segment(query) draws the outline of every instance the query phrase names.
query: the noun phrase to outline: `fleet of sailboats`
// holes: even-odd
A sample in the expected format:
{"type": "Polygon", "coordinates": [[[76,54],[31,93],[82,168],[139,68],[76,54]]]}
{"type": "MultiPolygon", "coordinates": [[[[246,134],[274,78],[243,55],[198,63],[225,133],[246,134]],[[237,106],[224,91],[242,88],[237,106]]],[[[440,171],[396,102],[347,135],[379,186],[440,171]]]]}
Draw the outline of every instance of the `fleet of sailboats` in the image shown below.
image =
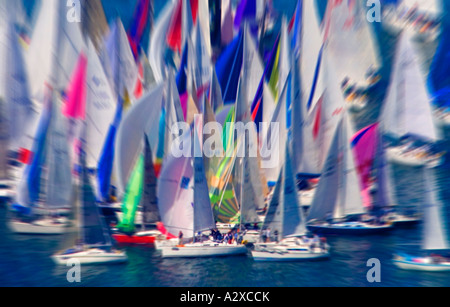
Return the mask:
{"type": "MultiPolygon", "coordinates": [[[[51,258],[59,265],[75,259],[84,264],[107,264],[127,261],[126,252],[114,248],[117,243],[155,246],[162,258],[235,256],[251,254],[254,261],[290,261],[328,259],[334,253],[322,235],[363,235],[388,233],[394,224],[418,219],[399,214],[392,165],[397,164],[424,170],[425,197],[423,206],[424,250],[448,250],[441,206],[437,198],[433,168],[439,166],[445,154],[430,150],[441,138],[432,96],[446,87],[430,77],[434,92],[430,93],[412,40],[433,38],[440,32],[442,10],[440,1],[396,1],[384,12],[389,29],[399,35],[392,72],[379,120],[355,133],[352,112],[363,112],[368,102],[368,90],[381,79],[382,60],[374,27],[366,20],[362,1],[329,1],[322,19],[314,1],[299,0],[292,21],[281,17],[278,37],[270,39],[275,29],[268,0],[221,1],[219,10],[207,0],[173,0],[166,3],[150,31],[149,48],[143,48],[141,38],[149,15],[137,9],[130,32],[118,17],[107,26],[100,2],[84,8],[92,11],[88,21],[81,24],[66,22],[65,6],[58,0],[42,1],[29,46],[21,46],[17,29],[20,16],[6,14],[13,7],[2,0],[0,30],[2,34],[0,56],[5,63],[0,72],[0,199],[10,199],[10,229],[17,234],[55,235],[76,231],[78,236],[73,248],[55,254],[51,258]],[[117,223],[106,218],[104,210],[113,210],[117,223]],[[91,26],[97,21],[103,26],[95,32],[91,26]],[[241,123],[246,128],[242,134],[237,133],[241,123]],[[75,213],[77,221],[69,221],[68,216],[75,213]],[[214,124],[214,129],[206,129],[206,124],[214,124]],[[210,153],[203,150],[212,143],[210,153]]],[[[397,254],[393,262],[402,269],[450,270],[448,261],[434,256],[413,256],[397,254]]],[[[441,74],[435,63],[432,74],[441,74]]],[[[142,1],[138,1],[138,8],[146,7],[142,1]]],[[[436,63],[444,58],[437,54],[436,63]]]]}

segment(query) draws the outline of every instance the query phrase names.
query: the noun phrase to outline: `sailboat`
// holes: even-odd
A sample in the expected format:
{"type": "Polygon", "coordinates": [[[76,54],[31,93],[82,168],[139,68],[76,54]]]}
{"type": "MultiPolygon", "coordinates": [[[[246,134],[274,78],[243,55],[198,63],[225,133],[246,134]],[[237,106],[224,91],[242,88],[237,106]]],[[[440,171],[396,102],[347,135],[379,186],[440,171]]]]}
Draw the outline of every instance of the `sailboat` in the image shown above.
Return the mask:
{"type": "Polygon", "coordinates": [[[367,217],[367,221],[377,218],[386,222],[395,224],[394,226],[414,224],[420,222],[420,217],[414,212],[407,212],[398,206],[395,185],[392,168],[392,164],[387,161],[385,146],[379,123],[376,123],[362,129],[353,136],[351,142],[351,146],[354,153],[364,207],[370,211],[371,215],[367,217]]]}
{"type": "Polygon", "coordinates": [[[139,158],[134,171],[130,179],[128,187],[124,199],[122,213],[123,211],[122,219],[118,227],[119,232],[112,235],[118,244],[128,244],[151,245],[155,243],[156,238],[161,236],[161,231],[154,229],[146,229],[146,226],[156,223],[160,221],[156,195],[156,177],[154,169],[152,152],[146,135],[144,138],[145,146],[144,155],[139,158]],[[142,214],[141,229],[137,231],[135,225],[135,221],[141,202],[142,204],[142,214]]]}
{"type": "Polygon", "coordinates": [[[273,234],[277,233],[278,237],[274,243],[255,243],[252,252],[253,259],[256,261],[291,261],[300,260],[323,259],[329,257],[329,247],[322,241],[318,240],[318,237],[310,241],[306,236],[307,231],[306,227],[306,223],[302,208],[299,203],[296,191],[291,158],[288,147],[286,153],[285,164],[280,174],[263,226],[262,232],[269,228],[273,234]]]}
{"type": "MultiPolygon", "coordinates": [[[[203,159],[199,136],[201,136],[202,119],[195,123],[193,135],[192,153],[194,154],[194,158],[179,158],[168,162],[161,175],[160,179],[161,183],[158,187],[158,195],[162,193],[166,194],[171,190],[175,195],[159,203],[160,211],[163,222],[170,233],[183,232],[191,231],[193,243],[183,244],[180,241],[178,246],[165,246],[161,247],[162,258],[185,257],[212,257],[238,255],[243,255],[247,253],[247,248],[241,244],[230,244],[227,242],[206,241],[196,240],[197,235],[216,228],[206,180],[203,159]]],[[[191,137],[190,131],[183,136],[185,140],[191,137]]]]}
{"type": "Polygon", "coordinates": [[[385,4],[383,11],[383,26],[390,32],[395,35],[396,35],[405,30],[412,34],[413,39],[424,41],[432,41],[437,39],[442,29],[440,29],[443,15],[443,4],[441,0],[398,0],[394,1],[389,1],[393,4],[385,4]]]}
{"type": "Polygon", "coordinates": [[[56,254],[52,256],[53,261],[59,265],[67,265],[68,262],[76,260],[81,264],[102,264],[121,263],[127,261],[127,256],[124,252],[113,249],[109,231],[99,210],[94,192],[90,182],[89,173],[86,166],[85,154],[82,150],[80,158],[82,170],[79,193],[81,197],[81,203],[79,212],[78,239],[75,247],[56,254]]]}
{"type": "Polygon", "coordinates": [[[393,225],[383,224],[373,224],[365,223],[360,221],[361,217],[368,212],[363,203],[355,165],[354,157],[350,147],[350,136],[353,135],[349,120],[345,112],[339,123],[331,145],[321,178],[312,204],[307,219],[307,225],[308,229],[315,233],[330,234],[352,234],[359,235],[380,233],[385,232],[391,229],[393,225]]]}
{"type": "Polygon", "coordinates": [[[22,180],[18,183],[16,200],[12,207],[18,216],[10,221],[10,227],[15,233],[30,234],[47,234],[52,235],[65,233],[68,222],[65,218],[59,218],[59,214],[70,210],[72,193],[72,180],[71,165],[66,132],[67,128],[64,124],[62,117],[56,104],[56,93],[50,89],[40,121],[33,150],[34,154],[32,163],[25,168],[22,180]]]}
{"type": "Polygon", "coordinates": [[[439,255],[440,252],[449,250],[449,245],[445,226],[446,222],[442,204],[438,200],[437,196],[438,190],[435,177],[433,173],[433,168],[423,168],[425,189],[425,202],[423,206],[424,218],[422,238],[423,238],[421,249],[426,255],[411,255],[400,253],[394,255],[393,261],[396,266],[402,269],[409,270],[438,272],[445,271],[450,271],[450,258],[446,258],[439,255]]]}
{"type": "Polygon", "coordinates": [[[391,81],[384,104],[380,120],[382,129],[384,134],[394,138],[398,142],[387,149],[387,155],[388,161],[404,165],[413,166],[422,166],[425,164],[439,165],[442,161],[443,153],[435,154],[430,152],[429,147],[435,142],[439,140],[439,136],[435,126],[433,115],[431,102],[424,78],[419,67],[418,60],[410,41],[410,35],[406,32],[401,35],[398,45],[391,81]],[[426,145],[419,147],[414,144],[418,140],[422,141],[426,145]]]}

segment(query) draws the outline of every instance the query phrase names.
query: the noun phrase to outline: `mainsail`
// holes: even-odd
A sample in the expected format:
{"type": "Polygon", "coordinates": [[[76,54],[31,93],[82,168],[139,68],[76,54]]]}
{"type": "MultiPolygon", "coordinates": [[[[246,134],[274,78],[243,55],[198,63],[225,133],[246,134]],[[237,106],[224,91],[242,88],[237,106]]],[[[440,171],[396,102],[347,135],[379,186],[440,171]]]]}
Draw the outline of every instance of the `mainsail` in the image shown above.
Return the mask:
{"type": "Polygon", "coordinates": [[[194,228],[193,226],[194,236],[199,232],[214,229],[215,227],[215,221],[213,215],[205,173],[203,158],[203,149],[202,145],[203,137],[203,120],[201,119],[194,124],[193,141],[192,145],[194,178],[194,195],[193,197],[194,201],[193,205],[194,209],[194,228]]]}
{"type": "Polygon", "coordinates": [[[368,76],[372,73],[379,70],[381,66],[380,59],[374,37],[375,37],[373,29],[366,19],[365,9],[361,1],[349,0],[351,1],[329,1],[325,18],[325,36],[328,41],[328,48],[329,54],[335,65],[337,70],[338,83],[348,79],[353,83],[364,85],[368,85],[368,76]]]}
{"type": "Polygon", "coordinates": [[[349,139],[352,134],[349,120],[345,113],[339,124],[329,151],[327,160],[324,167],[322,176],[317,189],[308,217],[308,221],[317,220],[322,221],[329,218],[339,219],[344,218],[350,215],[356,215],[365,213],[361,196],[353,154],[350,147],[349,139]]]}
{"type": "Polygon", "coordinates": [[[390,84],[383,108],[381,119],[381,126],[384,133],[397,138],[412,136],[418,137],[424,140],[433,142],[439,139],[434,123],[431,102],[422,73],[419,66],[417,57],[411,44],[409,32],[405,32],[401,35],[394,62],[394,66],[390,84]]]}
{"type": "Polygon", "coordinates": [[[90,175],[85,163],[85,153],[81,149],[81,156],[80,156],[82,171],[80,190],[81,198],[80,218],[79,239],[80,243],[92,247],[111,247],[112,245],[110,234],[106,224],[98,206],[95,194],[90,181],[90,175]]]}
{"type": "Polygon", "coordinates": [[[53,103],[51,95],[47,93],[42,112],[40,118],[38,127],[35,135],[35,139],[32,150],[34,154],[31,163],[25,167],[22,178],[18,184],[17,189],[16,201],[18,206],[24,208],[28,208],[28,214],[33,207],[38,205],[42,191],[41,179],[43,175],[43,166],[45,162],[46,148],[46,141],[51,121],[53,109],[52,105],[53,103]]]}
{"type": "Polygon", "coordinates": [[[31,135],[34,131],[38,115],[30,98],[27,69],[24,57],[24,52],[19,42],[19,36],[16,30],[14,19],[14,9],[10,10],[4,5],[12,5],[6,0],[2,5],[0,13],[2,17],[0,28],[1,33],[1,45],[0,58],[3,63],[0,74],[0,95],[4,100],[3,111],[7,132],[9,136],[9,147],[5,144],[1,145],[3,151],[7,152],[8,148],[14,151],[18,151],[22,148],[27,149],[31,149],[33,137],[31,135]]]}
{"type": "Polygon", "coordinates": [[[47,136],[47,143],[48,141],[46,164],[47,174],[45,200],[47,207],[52,209],[65,208],[70,208],[72,197],[72,171],[71,156],[69,152],[69,146],[67,136],[67,124],[61,114],[57,102],[58,97],[57,94],[53,94],[54,98],[51,122],[47,136]]]}
{"type": "Polygon", "coordinates": [[[298,199],[292,165],[291,156],[289,152],[289,147],[286,147],[285,165],[280,173],[266,217],[263,228],[264,229],[270,228],[272,233],[278,232],[279,236],[279,239],[291,236],[301,236],[306,234],[306,223],[303,212],[298,199]]]}
{"type": "Polygon", "coordinates": [[[89,39],[88,44],[88,50],[87,54],[88,60],[88,64],[86,80],[87,89],[86,94],[86,137],[86,151],[87,159],[86,163],[89,168],[95,168],[98,164],[103,147],[103,143],[106,138],[110,125],[113,121],[117,106],[117,99],[114,94],[93,44],[89,39]]]}
{"type": "Polygon", "coordinates": [[[28,50],[28,63],[29,71],[34,72],[29,75],[30,79],[30,86],[32,97],[42,104],[45,88],[45,84],[48,83],[56,90],[60,91],[66,89],[80,52],[84,46],[83,37],[78,23],[71,23],[66,20],[67,13],[64,1],[56,0],[49,0],[47,1],[42,1],[40,12],[33,34],[31,43],[28,50]]]}

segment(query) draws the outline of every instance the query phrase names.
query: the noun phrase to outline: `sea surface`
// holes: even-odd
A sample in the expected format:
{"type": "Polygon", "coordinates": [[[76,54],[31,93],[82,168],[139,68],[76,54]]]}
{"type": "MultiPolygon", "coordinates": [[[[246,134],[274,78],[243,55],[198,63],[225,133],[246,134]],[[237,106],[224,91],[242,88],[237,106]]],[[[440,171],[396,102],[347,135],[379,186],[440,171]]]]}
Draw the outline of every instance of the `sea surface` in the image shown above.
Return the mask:
{"type": "MultiPolygon", "coordinates": [[[[250,253],[246,256],[211,259],[164,259],[153,248],[137,247],[125,247],[129,260],[126,264],[107,266],[82,266],[81,284],[70,284],[65,277],[69,268],[55,265],[49,256],[68,246],[71,241],[70,235],[59,237],[43,237],[15,235],[7,228],[7,212],[5,204],[0,204],[0,286],[41,286],[46,287],[65,286],[186,287],[343,287],[351,286],[360,287],[369,286],[392,287],[450,287],[450,275],[445,273],[424,273],[399,270],[392,263],[392,255],[399,251],[416,251],[421,240],[421,225],[409,228],[396,228],[389,234],[380,236],[352,237],[334,236],[327,238],[332,250],[330,260],[316,262],[284,263],[258,263],[253,261],[250,253]],[[381,283],[368,283],[366,275],[370,268],[366,264],[372,257],[381,261],[381,283]]],[[[390,73],[392,57],[397,39],[383,32],[380,25],[374,25],[383,57],[383,83],[379,89],[373,93],[370,105],[366,111],[353,117],[356,128],[362,128],[375,122],[379,115],[390,73]]],[[[423,199],[423,179],[419,170],[403,167],[395,167],[396,188],[400,206],[419,209],[423,199]]],[[[435,171],[441,199],[444,205],[445,220],[449,223],[450,195],[450,160],[447,154],[445,163],[435,171]]],[[[118,11],[126,24],[132,16],[135,0],[103,1],[108,18],[114,18],[118,11]]],[[[275,6],[280,12],[291,16],[297,1],[275,1],[275,6]]],[[[419,46],[423,56],[425,70],[434,53],[435,46],[419,46]]],[[[447,138],[437,145],[450,152],[450,131],[442,131],[447,138]]],[[[155,0],[155,12],[159,13],[164,1],[155,0]]]]}

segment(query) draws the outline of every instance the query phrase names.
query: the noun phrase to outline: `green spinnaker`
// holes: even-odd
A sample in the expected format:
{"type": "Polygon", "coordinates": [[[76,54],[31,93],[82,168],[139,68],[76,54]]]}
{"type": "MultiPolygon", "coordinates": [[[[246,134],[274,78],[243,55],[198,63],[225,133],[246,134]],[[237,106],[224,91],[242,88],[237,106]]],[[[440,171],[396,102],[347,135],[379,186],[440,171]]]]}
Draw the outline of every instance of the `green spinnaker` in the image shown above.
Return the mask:
{"type": "Polygon", "coordinates": [[[125,233],[133,233],[135,230],[135,217],[142,197],[143,189],[144,162],[144,156],[141,155],[130,178],[122,207],[123,216],[121,221],[118,227],[119,230],[125,233]]]}

